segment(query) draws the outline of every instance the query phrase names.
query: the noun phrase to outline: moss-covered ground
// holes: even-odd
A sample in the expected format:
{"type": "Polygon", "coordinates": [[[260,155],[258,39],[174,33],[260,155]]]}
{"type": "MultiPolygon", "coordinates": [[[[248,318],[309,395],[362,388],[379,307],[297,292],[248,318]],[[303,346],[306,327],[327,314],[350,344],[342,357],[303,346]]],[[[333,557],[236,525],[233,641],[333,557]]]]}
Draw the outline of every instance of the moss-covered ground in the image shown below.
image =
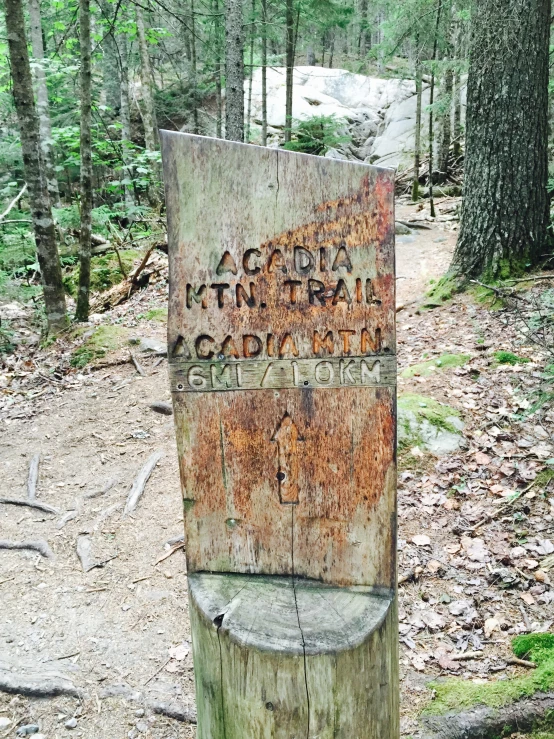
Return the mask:
{"type": "Polygon", "coordinates": [[[95,329],[86,339],[82,345],[73,352],[70,362],[73,367],[82,368],[97,359],[104,357],[108,351],[113,351],[119,348],[125,344],[128,338],[128,330],[118,325],[101,325],[95,329]]]}
{"type": "Polygon", "coordinates": [[[470,360],[470,355],[464,354],[443,354],[437,358],[413,365],[407,368],[402,372],[401,377],[408,378],[415,376],[428,376],[438,371],[464,366],[470,360]]]}
{"type": "Polygon", "coordinates": [[[485,705],[498,708],[525,697],[529,697],[538,692],[546,692],[554,688],[554,634],[531,634],[516,637],[511,644],[516,657],[534,662],[538,667],[519,677],[482,684],[476,684],[468,680],[454,679],[433,682],[429,685],[435,692],[435,698],[423,712],[429,714],[440,714],[452,710],[459,710],[477,705],[485,705]]]}

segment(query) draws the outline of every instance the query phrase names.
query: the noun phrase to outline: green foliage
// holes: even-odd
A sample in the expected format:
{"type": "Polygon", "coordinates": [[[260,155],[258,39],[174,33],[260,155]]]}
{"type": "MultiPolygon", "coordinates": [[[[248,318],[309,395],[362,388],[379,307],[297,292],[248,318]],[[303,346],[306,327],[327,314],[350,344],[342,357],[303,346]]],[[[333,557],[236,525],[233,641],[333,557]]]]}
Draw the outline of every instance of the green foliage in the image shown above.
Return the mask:
{"type": "Polygon", "coordinates": [[[422,307],[429,308],[435,308],[440,306],[452,299],[453,295],[460,290],[459,280],[447,274],[432,285],[431,289],[426,293],[425,300],[422,307]]]}
{"type": "Polygon", "coordinates": [[[523,364],[531,362],[529,359],[524,357],[520,357],[510,352],[506,351],[498,351],[494,354],[496,361],[500,364],[508,364],[514,366],[518,364],[523,364]]]}
{"type": "Polygon", "coordinates": [[[435,691],[435,698],[423,713],[438,714],[454,709],[466,708],[480,704],[499,708],[521,698],[531,696],[538,691],[547,692],[554,688],[554,633],[523,635],[515,638],[512,644],[515,655],[520,658],[525,657],[537,664],[537,668],[520,677],[483,684],[476,684],[466,680],[454,679],[431,683],[430,687],[435,691]]]}
{"type": "MultiPolygon", "coordinates": [[[[92,291],[103,291],[122,281],[125,276],[122,272],[116,254],[110,252],[103,255],[92,257],[91,262],[91,279],[90,286],[92,291]]],[[[68,293],[74,297],[77,293],[79,278],[79,269],[77,265],[75,269],[71,270],[64,278],[64,284],[68,293]]],[[[121,250],[120,253],[121,260],[126,273],[128,273],[137,259],[141,257],[141,252],[134,250],[121,250]]]]}
{"type": "Polygon", "coordinates": [[[469,361],[471,355],[459,354],[443,354],[438,358],[414,365],[407,368],[402,372],[402,377],[407,378],[415,376],[421,376],[426,377],[438,371],[463,366],[469,361]]]}
{"type": "Polygon", "coordinates": [[[83,344],[73,352],[70,361],[71,366],[78,368],[82,368],[98,359],[104,357],[107,352],[116,350],[125,344],[128,336],[128,331],[120,326],[114,325],[101,325],[92,332],[86,332],[86,338],[83,344]]]}
{"type": "Polygon", "coordinates": [[[146,320],[164,323],[166,323],[168,315],[167,309],[163,308],[154,308],[146,312],[145,316],[144,316],[146,320]]]}
{"type": "Polygon", "coordinates": [[[344,132],[344,121],[333,115],[313,117],[307,120],[297,120],[293,121],[291,132],[292,140],[284,145],[285,149],[293,151],[316,155],[324,155],[330,148],[334,148],[340,144],[351,142],[351,137],[344,132]]]}

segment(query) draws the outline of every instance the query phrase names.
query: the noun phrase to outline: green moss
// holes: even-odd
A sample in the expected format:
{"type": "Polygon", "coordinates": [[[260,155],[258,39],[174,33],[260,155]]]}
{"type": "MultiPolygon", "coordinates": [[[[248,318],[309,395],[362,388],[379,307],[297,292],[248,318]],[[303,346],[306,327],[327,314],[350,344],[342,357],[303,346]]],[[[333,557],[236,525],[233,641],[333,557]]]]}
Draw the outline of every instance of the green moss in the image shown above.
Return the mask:
{"type": "Polygon", "coordinates": [[[461,290],[461,286],[459,280],[455,277],[451,275],[446,275],[432,285],[432,287],[426,294],[423,307],[431,309],[442,305],[452,299],[453,295],[461,290]]]}
{"type": "Polygon", "coordinates": [[[407,378],[415,376],[428,376],[439,370],[449,369],[450,368],[463,366],[470,360],[470,355],[460,354],[443,354],[438,358],[414,365],[405,369],[400,376],[407,378]]]}
{"type": "MultiPolygon", "coordinates": [[[[116,253],[109,253],[91,258],[91,279],[90,286],[91,290],[96,292],[105,290],[120,282],[124,279],[116,253]]],[[[136,260],[142,258],[142,253],[137,250],[121,250],[120,253],[122,263],[126,274],[130,272],[136,260]]],[[[67,291],[71,296],[76,296],[78,287],[79,277],[79,268],[75,266],[64,278],[64,284],[67,291]]]]}
{"type": "MultiPolygon", "coordinates": [[[[455,409],[450,406],[442,404],[434,399],[416,394],[407,393],[399,396],[398,401],[399,416],[402,416],[402,412],[414,414],[419,420],[426,419],[432,426],[455,433],[460,433],[448,420],[449,418],[456,417],[460,418],[461,414],[455,409]]],[[[402,421],[407,434],[410,430],[409,419],[402,421]]]]}
{"type": "Polygon", "coordinates": [[[496,361],[500,364],[508,364],[513,366],[519,364],[523,364],[531,362],[529,359],[524,357],[520,357],[510,352],[504,351],[498,351],[494,354],[496,361]]]}
{"type": "Polygon", "coordinates": [[[86,339],[84,343],[73,352],[70,361],[71,366],[81,368],[97,359],[104,357],[108,351],[113,351],[124,345],[127,340],[128,331],[120,326],[116,325],[103,325],[96,328],[90,336],[86,339]]]}
{"type": "Polygon", "coordinates": [[[548,692],[554,688],[554,634],[533,634],[516,637],[512,644],[515,655],[520,658],[524,657],[536,663],[537,668],[520,677],[483,684],[475,684],[468,680],[454,679],[431,683],[429,687],[435,691],[435,699],[423,712],[429,714],[440,714],[450,710],[471,707],[479,704],[498,708],[521,698],[530,696],[537,692],[548,692]]]}
{"type": "Polygon", "coordinates": [[[163,308],[155,308],[151,309],[144,314],[145,319],[151,321],[155,321],[163,323],[167,322],[168,314],[167,309],[163,308]]]}

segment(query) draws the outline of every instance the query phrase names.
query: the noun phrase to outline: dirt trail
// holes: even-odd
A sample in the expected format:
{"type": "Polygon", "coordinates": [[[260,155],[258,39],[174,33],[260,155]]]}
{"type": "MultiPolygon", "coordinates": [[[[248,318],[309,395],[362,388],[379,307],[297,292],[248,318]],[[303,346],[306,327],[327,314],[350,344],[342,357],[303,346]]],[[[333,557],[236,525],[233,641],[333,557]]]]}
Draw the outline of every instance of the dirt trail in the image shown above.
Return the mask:
{"type": "MultiPolygon", "coordinates": [[[[195,736],[195,727],[155,715],[121,696],[102,698],[105,689],[122,684],[152,700],[174,701],[185,707],[194,707],[194,690],[187,607],[185,559],[181,549],[156,565],[167,541],[182,534],[182,514],[172,418],[158,415],[147,407],[152,401],[169,401],[166,361],[139,356],[147,375],[141,378],[130,363],[76,375],[74,389],[42,394],[18,415],[12,411],[0,423],[0,497],[25,497],[28,466],[33,454],[41,453],[37,499],[64,512],[79,508],[80,513],[60,529],[60,518],[37,510],[0,505],[0,539],[14,541],[47,540],[56,558],[47,560],[35,552],[0,550],[0,678],[7,662],[17,674],[30,667],[42,671],[52,667],[70,677],[86,693],[86,698],[31,699],[0,693],[0,716],[19,723],[38,723],[46,738],[78,736],[94,739],[146,736],[161,739],[195,736]],[[121,509],[134,478],[151,453],[159,449],[164,453],[134,514],[124,518],[121,509]],[[92,542],[94,559],[105,564],[84,574],[76,553],[76,539],[86,535],[92,542]],[[105,494],[91,498],[83,497],[105,488],[112,479],[116,482],[105,494]],[[71,731],[65,728],[65,722],[75,714],[78,726],[71,731]],[[181,645],[180,649],[172,660],[170,649],[181,645]]],[[[448,264],[455,238],[448,222],[398,238],[398,304],[407,304],[421,296],[431,278],[440,276],[448,264]]],[[[164,307],[163,296],[148,291],[131,299],[120,318],[137,336],[165,339],[164,323],[136,318],[146,308],[164,307]]],[[[412,218],[416,212],[414,208],[399,204],[397,218],[412,218]]]]}

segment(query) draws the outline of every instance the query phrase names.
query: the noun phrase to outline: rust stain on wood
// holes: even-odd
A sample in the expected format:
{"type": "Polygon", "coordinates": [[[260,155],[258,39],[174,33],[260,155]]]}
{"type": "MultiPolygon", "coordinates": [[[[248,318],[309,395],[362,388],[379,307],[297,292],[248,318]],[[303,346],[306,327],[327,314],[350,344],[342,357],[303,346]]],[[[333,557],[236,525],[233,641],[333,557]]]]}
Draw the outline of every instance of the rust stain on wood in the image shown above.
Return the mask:
{"type": "Polygon", "coordinates": [[[169,231],[170,285],[168,340],[180,469],[185,505],[186,547],[189,571],[249,572],[271,574],[296,574],[339,585],[373,585],[391,589],[394,583],[395,457],[395,332],[393,174],[388,170],[166,132],[162,135],[169,231]]]}

